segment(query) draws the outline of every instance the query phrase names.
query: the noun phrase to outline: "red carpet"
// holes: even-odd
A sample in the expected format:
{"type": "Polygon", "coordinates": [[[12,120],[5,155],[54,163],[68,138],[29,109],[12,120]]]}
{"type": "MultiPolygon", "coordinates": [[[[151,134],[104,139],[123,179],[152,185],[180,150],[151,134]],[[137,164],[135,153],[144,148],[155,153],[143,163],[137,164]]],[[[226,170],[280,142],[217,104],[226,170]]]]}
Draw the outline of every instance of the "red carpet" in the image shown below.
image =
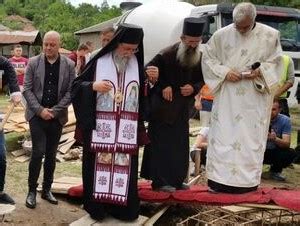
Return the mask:
{"type": "Polygon", "coordinates": [[[270,193],[273,201],[278,205],[293,210],[300,212],[300,190],[288,190],[278,189],[274,188],[270,193]]]}
{"type": "MultiPolygon", "coordinates": [[[[273,202],[280,206],[293,210],[300,212],[300,190],[288,190],[264,187],[260,188],[256,191],[244,194],[240,194],[212,193],[208,191],[206,186],[198,185],[191,186],[191,190],[184,190],[173,192],[175,193],[159,192],[153,191],[151,188],[151,183],[147,181],[139,182],[139,196],[141,200],[151,202],[183,202],[187,203],[189,202],[214,205],[227,205],[241,203],[246,203],[267,204],[273,202]]],[[[72,197],[82,197],[82,185],[69,188],[68,194],[72,197]]]]}

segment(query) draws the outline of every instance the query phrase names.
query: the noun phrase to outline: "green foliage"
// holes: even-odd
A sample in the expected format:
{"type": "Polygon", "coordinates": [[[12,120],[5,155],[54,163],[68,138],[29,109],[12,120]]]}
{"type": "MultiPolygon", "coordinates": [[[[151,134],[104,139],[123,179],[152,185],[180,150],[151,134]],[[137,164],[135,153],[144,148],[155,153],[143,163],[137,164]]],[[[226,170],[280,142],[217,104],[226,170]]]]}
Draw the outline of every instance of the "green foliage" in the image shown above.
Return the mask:
{"type": "Polygon", "coordinates": [[[23,24],[21,22],[15,21],[2,20],[2,24],[5,26],[10,28],[14,30],[22,30],[23,26],[23,24]]]}
{"type": "Polygon", "coordinates": [[[74,36],[74,32],[121,15],[121,10],[115,6],[110,8],[108,7],[101,8],[95,5],[95,6],[86,3],[80,4],[77,8],[73,6],[66,0],[4,0],[2,5],[0,3],[0,18],[2,24],[12,29],[22,29],[19,23],[2,20],[8,15],[19,15],[25,17],[33,22],[35,27],[40,30],[42,34],[43,34],[50,30],[55,30],[62,34],[63,47],[69,49],[76,49],[78,45],[78,38],[74,36]]]}
{"type": "Polygon", "coordinates": [[[10,15],[21,15],[22,13],[22,5],[21,5],[19,0],[6,0],[4,4],[4,8],[5,8],[7,14],[10,15]]]}

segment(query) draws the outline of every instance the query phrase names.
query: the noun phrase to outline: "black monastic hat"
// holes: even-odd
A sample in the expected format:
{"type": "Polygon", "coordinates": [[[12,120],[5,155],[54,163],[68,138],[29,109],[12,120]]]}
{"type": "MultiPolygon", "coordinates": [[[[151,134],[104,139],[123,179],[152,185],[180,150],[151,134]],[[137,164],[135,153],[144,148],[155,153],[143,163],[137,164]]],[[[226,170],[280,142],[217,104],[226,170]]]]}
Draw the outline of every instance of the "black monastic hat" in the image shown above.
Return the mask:
{"type": "Polygon", "coordinates": [[[120,29],[124,29],[126,32],[123,33],[120,38],[119,42],[122,43],[135,44],[139,44],[143,37],[143,31],[142,27],[136,25],[124,23],[123,24],[119,24],[121,25],[117,28],[120,29]]]}
{"type": "Polygon", "coordinates": [[[184,19],[183,31],[183,35],[191,36],[193,37],[197,37],[202,36],[203,30],[205,24],[205,20],[201,18],[189,17],[184,19]]]}
{"type": "Polygon", "coordinates": [[[89,77],[89,73],[95,74],[94,73],[94,68],[96,64],[98,58],[99,58],[110,52],[114,51],[118,46],[119,43],[121,43],[138,44],[138,49],[139,51],[135,53],[136,56],[141,69],[141,74],[143,73],[144,61],[143,41],[143,37],[144,35],[142,27],[132,24],[123,23],[118,25],[118,28],[115,33],[114,36],[110,42],[104,47],[89,61],[81,75],[88,77],[89,77]]]}

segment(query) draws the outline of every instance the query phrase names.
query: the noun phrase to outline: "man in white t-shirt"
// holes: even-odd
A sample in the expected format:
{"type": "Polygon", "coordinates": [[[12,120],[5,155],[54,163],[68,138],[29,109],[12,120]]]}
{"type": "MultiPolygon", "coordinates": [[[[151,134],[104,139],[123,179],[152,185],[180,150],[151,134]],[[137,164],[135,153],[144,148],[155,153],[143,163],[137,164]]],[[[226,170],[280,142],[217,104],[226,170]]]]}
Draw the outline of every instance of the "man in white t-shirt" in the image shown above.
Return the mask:
{"type": "Polygon", "coordinates": [[[190,155],[191,158],[193,162],[196,162],[196,152],[200,152],[200,157],[199,166],[197,167],[201,168],[201,166],[205,167],[206,163],[206,154],[207,150],[208,140],[209,127],[202,127],[199,132],[197,136],[196,140],[191,150],[190,155]]]}

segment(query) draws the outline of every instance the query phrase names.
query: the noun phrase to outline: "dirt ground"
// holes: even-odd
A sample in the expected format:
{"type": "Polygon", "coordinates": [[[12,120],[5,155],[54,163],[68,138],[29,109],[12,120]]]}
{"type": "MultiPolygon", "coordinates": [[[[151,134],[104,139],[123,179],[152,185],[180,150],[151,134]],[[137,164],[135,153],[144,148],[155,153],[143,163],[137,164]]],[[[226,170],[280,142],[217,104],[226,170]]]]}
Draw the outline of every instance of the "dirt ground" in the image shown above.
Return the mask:
{"type": "MultiPolygon", "coordinates": [[[[63,195],[56,195],[59,201],[59,205],[53,205],[40,198],[40,194],[37,195],[37,206],[35,210],[30,209],[25,206],[25,201],[27,193],[28,162],[23,163],[19,163],[15,161],[11,153],[8,153],[7,166],[8,166],[6,180],[5,191],[13,197],[16,203],[16,209],[10,214],[5,216],[4,220],[1,224],[1,217],[0,220],[0,225],[66,225],[80,218],[86,214],[84,210],[82,210],[80,200],[72,200],[63,195]]],[[[77,162],[67,162],[63,163],[57,163],[57,169],[55,174],[55,178],[65,175],[66,176],[76,176],[80,177],[80,171],[81,163],[77,162]]],[[[41,176],[44,174],[41,171],[41,176]]]]}

